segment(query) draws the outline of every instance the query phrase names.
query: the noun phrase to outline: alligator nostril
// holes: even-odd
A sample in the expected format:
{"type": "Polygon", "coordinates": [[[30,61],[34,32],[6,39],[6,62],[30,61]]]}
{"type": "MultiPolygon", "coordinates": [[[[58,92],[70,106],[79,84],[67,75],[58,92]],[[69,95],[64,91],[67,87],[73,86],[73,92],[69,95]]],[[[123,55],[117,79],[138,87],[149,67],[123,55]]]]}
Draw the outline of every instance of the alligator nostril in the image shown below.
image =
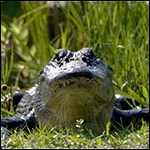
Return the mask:
{"type": "Polygon", "coordinates": [[[86,56],[91,60],[96,57],[95,56],[95,55],[92,49],[93,48],[87,48],[86,56]]]}
{"type": "Polygon", "coordinates": [[[68,52],[66,50],[62,49],[60,49],[58,54],[59,58],[62,58],[66,56],[68,52]]]}

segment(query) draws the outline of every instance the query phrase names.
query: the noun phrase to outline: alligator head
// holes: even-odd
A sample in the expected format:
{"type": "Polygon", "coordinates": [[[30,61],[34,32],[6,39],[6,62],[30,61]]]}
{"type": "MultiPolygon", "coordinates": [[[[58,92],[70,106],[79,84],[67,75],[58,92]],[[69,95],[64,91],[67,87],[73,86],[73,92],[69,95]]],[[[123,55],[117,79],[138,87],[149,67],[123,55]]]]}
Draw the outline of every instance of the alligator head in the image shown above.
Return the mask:
{"type": "Polygon", "coordinates": [[[48,64],[41,72],[39,77],[39,81],[37,89],[34,100],[35,111],[37,118],[41,123],[41,125],[59,126],[60,125],[70,126],[75,125],[77,119],[83,119],[86,126],[91,129],[95,132],[100,132],[104,130],[107,122],[111,119],[113,108],[113,95],[112,76],[113,72],[111,68],[96,56],[90,48],[84,48],[81,50],[76,52],[72,52],[62,49],[57,50],[56,54],[48,64]]]}

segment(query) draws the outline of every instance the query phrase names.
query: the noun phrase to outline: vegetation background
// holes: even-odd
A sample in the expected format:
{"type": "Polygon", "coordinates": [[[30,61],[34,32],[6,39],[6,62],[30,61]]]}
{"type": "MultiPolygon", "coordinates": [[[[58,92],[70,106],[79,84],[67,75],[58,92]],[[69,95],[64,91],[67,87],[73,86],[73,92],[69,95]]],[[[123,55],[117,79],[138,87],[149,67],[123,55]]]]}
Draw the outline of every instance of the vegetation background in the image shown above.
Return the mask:
{"type": "MultiPolygon", "coordinates": [[[[93,2],[87,1],[80,1],[76,2],[72,1],[65,2],[51,1],[1,1],[1,86],[1,94],[2,98],[6,93],[12,93],[16,90],[25,90],[34,85],[37,81],[38,73],[49,61],[53,56],[56,50],[60,48],[64,48],[73,51],[79,50],[85,47],[91,47],[99,57],[112,67],[114,71],[113,81],[115,88],[115,92],[139,101],[142,107],[149,107],[149,2],[145,1],[114,1],[110,2],[106,1],[97,1],[93,2]],[[5,89],[5,85],[7,85],[8,89],[5,89]]],[[[52,133],[47,136],[53,138],[52,141],[56,140],[55,143],[48,144],[42,143],[49,148],[70,148],[68,147],[89,148],[91,147],[96,148],[103,147],[103,142],[101,142],[101,138],[94,138],[95,145],[90,145],[86,138],[81,133],[76,135],[72,136],[71,141],[65,145],[57,136],[68,138],[68,136],[64,131],[56,134],[52,133]],[[56,135],[56,139],[52,136],[56,135]]],[[[130,145],[134,148],[136,148],[135,143],[140,147],[149,145],[149,141],[142,139],[139,143],[139,138],[136,136],[149,136],[148,131],[148,127],[143,126],[139,133],[134,133],[133,138],[135,142],[130,143],[132,137],[123,136],[125,132],[118,135],[124,140],[118,139],[112,135],[104,142],[107,148],[111,147],[115,148],[130,145]],[[127,137],[130,139],[128,142],[127,137]]],[[[27,146],[29,148],[41,147],[40,143],[36,142],[35,141],[24,145],[20,144],[20,139],[16,143],[15,140],[17,135],[14,136],[7,145],[17,148],[23,148],[27,146]]],[[[13,115],[13,112],[8,112],[7,107],[8,99],[2,106],[1,111],[3,117],[10,115],[13,115]]],[[[44,140],[48,139],[44,132],[39,131],[33,135],[43,134],[44,140]]],[[[25,140],[22,136],[21,140],[25,140]]],[[[30,137],[28,140],[34,138],[30,137]]]]}

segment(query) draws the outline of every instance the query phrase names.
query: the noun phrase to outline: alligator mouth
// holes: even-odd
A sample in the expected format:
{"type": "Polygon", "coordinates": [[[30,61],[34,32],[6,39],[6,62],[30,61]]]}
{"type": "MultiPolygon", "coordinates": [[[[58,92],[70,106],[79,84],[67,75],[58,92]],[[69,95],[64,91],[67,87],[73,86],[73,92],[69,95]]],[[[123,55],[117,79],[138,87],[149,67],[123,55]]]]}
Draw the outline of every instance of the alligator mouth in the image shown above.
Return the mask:
{"type": "Polygon", "coordinates": [[[55,81],[52,83],[51,83],[50,87],[52,88],[53,92],[55,92],[62,88],[64,88],[72,86],[77,86],[77,88],[81,88],[80,87],[90,84],[88,85],[93,85],[96,87],[94,88],[99,87],[100,87],[101,83],[100,85],[100,80],[99,82],[95,79],[86,78],[82,77],[73,77],[75,78],[71,78],[63,80],[59,80],[55,81]]]}
{"type": "Polygon", "coordinates": [[[63,88],[66,88],[74,86],[75,89],[75,87],[78,88],[85,87],[85,88],[89,85],[94,86],[95,90],[101,90],[98,88],[100,88],[103,82],[103,81],[96,77],[92,73],[88,72],[77,72],[73,73],[68,73],[64,75],[58,76],[56,80],[55,78],[50,84],[50,86],[52,90],[52,92],[55,92],[63,88]]]}
{"type": "MultiPolygon", "coordinates": [[[[103,114],[103,110],[112,109],[113,105],[111,101],[112,97],[112,91],[108,91],[108,95],[107,92],[107,88],[104,87],[106,81],[107,84],[107,80],[102,80],[93,74],[91,73],[86,72],[82,72],[82,73],[77,72],[75,73],[65,74],[61,76],[57,77],[57,79],[52,80],[49,84],[49,85],[51,92],[44,100],[43,98],[44,110],[44,111],[39,113],[43,113],[45,117],[40,117],[43,115],[39,114],[39,120],[42,120],[43,124],[46,124],[47,122],[52,126],[58,126],[64,124],[65,126],[70,125],[74,125],[77,119],[84,119],[85,123],[89,124],[92,123],[88,120],[94,120],[91,122],[95,121],[95,124],[98,124],[96,120],[98,116],[99,117],[101,118],[103,114]],[[48,96],[50,96],[49,98],[48,100],[48,96]]],[[[110,116],[112,114],[107,112],[103,115],[107,114],[106,115],[110,116]]]]}
{"type": "Polygon", "coordinates": [[[82,78],[80,77],[85,78],[89,78],[90,79],[98,77],[97,76],[91,72],[89,71],[85,71],[87,70],[83,71],[85,70],[79,71],[81,70],[74,72],[70,73],[66,73],[61,75],[59,75],[54,79],[57,80],[65,80],[73,78],[82,78]]]}
{"type": "Polygon", "coordinates": [[[104,89],[103,88],[104,81],[103,81],[97,77],[97,78],[93,76],[94,75],[90,73],[90,74],[86,72],[81,72],[83,73],[68,74],[65,76],[60,77],[59,79],[55,80],[50,84],[51,90],[54,95],[57,95],[59,93],[70,94],[70,93],[75,96],[79,93],[86,93],[90,95],[91,94],[98,95],[101,100],[106,102],[110,94],[108,93],[111,92],[104,89]]]}

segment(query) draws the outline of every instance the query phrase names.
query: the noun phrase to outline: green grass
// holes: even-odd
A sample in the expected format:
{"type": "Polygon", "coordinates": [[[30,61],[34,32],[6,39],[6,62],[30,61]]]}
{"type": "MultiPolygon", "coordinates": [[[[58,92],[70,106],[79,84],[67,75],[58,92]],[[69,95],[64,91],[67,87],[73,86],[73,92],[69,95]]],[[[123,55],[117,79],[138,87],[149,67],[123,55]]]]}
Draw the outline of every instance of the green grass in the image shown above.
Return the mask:
{"type": "MultiPolygon", "coordinates": [[[[27,85],[24,87],[31,87],[35,82],[33,79],[37,78],[37,72],[41,70],[48,62],[54,54],[55,50],[62,47],[71,50],[78,50],[84,47],[91,47],[99,57],[112,67],[114,71],[114,77],[113,79],[116,86],[116,90],[118,89],[127,93],[129,97],[135,98],[144,103],[144,107],[148,106],[149,84],[149,67],[148,69],[149,61],[149,52],[148,48],[149,40],[148,30],[149,32],[148,15],[148,5],[144,2],[100,2],[96,3],[90,2],[68,2],[65,8],[60,8],[57,10],[51,10],[45,1],[41,6],[38,2],[20,2],[23,9],[23,13],[9,24],[5,23],[2,18],[2,52],[6,53],[6,55],[10,60],[10,49],[14,54],[13,66],[11,61],[10,63],[13,68],[7,70],[11,70],[11,77],[14,75],[13,80],[10,78],[9,82],[2,80],[0,83],[11,84],[15,77],[17,73],[16,84],[20,82],[25,82],[25,80],[21,79],[21,73],[29,74],[27,77],[27,85]],[[53,15],[53,11],[57,14],[53,15]],[[8,44],[5,43],[7,40],[8,44]]],[[[7,77],[4,73],[1,78],[7,77]]],[[[7,61],[4,56],[4,62],[7,61]]],[[[5,65],[5,63],[1,63],[5,65]]]]}
{"type": "MultiPolygon", "coordinates": [[[[17,17],[12,17],[12,12],[10,12],[11,19],[9,19],[9,9],[10,8],[5,7],[12,3],[3,1],[1,7],[2,8],[1,31],[1,73],[1,84],[7,84],[9,89],[1,92],[1,96],[14,91],[18,88],[24,88],[26,89],[33,86],[36,82],[37,74],[49,61],[53,56],[55,52],[58,48],[65,48],[74,51],[81,49],[84,47],[91,47],[99,57],[112,67],[114,71],[113,83],[115,88],[115,93],[121,93],[121,94],[139,101],[143,107],[149,107],[149,33],[149,6],[144,1],[132,2],[119,1],[107,2],[101,1],[96,3],[84,1],[85,2],[68,2],[66,6],[61,8],[52,10],[46,2],[41,3],[33,1],[20,2],[19,8],[16,8],[17,11],[21,9],[20,13],[15,16],[17,17]],[[3,8],[7,8],[5,12],[3,9],[3,8]]],[[[90,139],[86,137],[81,133],[69,131],[67,131],[72,133],[67,133],[63,130],[59,132],[46,133],[41,131],[35,131],[25,139],[24,137],[24,133],[22,132],[14,134],[8,142],[8,148],[36,148],[40,147],[51,148],[71,148],[75,147],[82,148],[103,148],[107,147],[120,148],[138,148],[138,143],[140,148],[148,148],[148,138],[145,140],[144,136],[149,136],[148,132],[149,130],[148,125],[144,125],[139,131],[133,132],[129,130],[127,135],[124,130],[121,137],[111,135],[103,140],[94,138],[90,139]]],[[[9,113],[6,108],[7,102],[1,105],[2,117],[6,116],[13,115],[13,110],[9,113]]]]}
{"type": "Polygon", "coordinates": [[[57,148],[61,149],[68,148],[72,149],[81,148],[96,148],[105,149],[103,148],[119,149],[123,148],[129,149],[133,148],[134,149],[147,149],[149,146],[149,125],[144,122],[141,129],[136,131],[133,129],[124,129],[123,131],[115,132],[106,136],[105,131],[103,135],[95,136],[89,132],[89,133],[84,134],[83,131],[85,131],[80,129],[82,128],[77,128],[76,130],[70,129],[60,129],[57,131],[53,129],[49,130],[47,130],[37,129],[28,134],[23,131],[17,132],[13,134],[9,140],[7,139],[5,143],[4,148],[8,148],[11,149],[15,148],[20,149],[28,148],[32,149],[41,148],[49,148],[53,149],[57,148]]]}

